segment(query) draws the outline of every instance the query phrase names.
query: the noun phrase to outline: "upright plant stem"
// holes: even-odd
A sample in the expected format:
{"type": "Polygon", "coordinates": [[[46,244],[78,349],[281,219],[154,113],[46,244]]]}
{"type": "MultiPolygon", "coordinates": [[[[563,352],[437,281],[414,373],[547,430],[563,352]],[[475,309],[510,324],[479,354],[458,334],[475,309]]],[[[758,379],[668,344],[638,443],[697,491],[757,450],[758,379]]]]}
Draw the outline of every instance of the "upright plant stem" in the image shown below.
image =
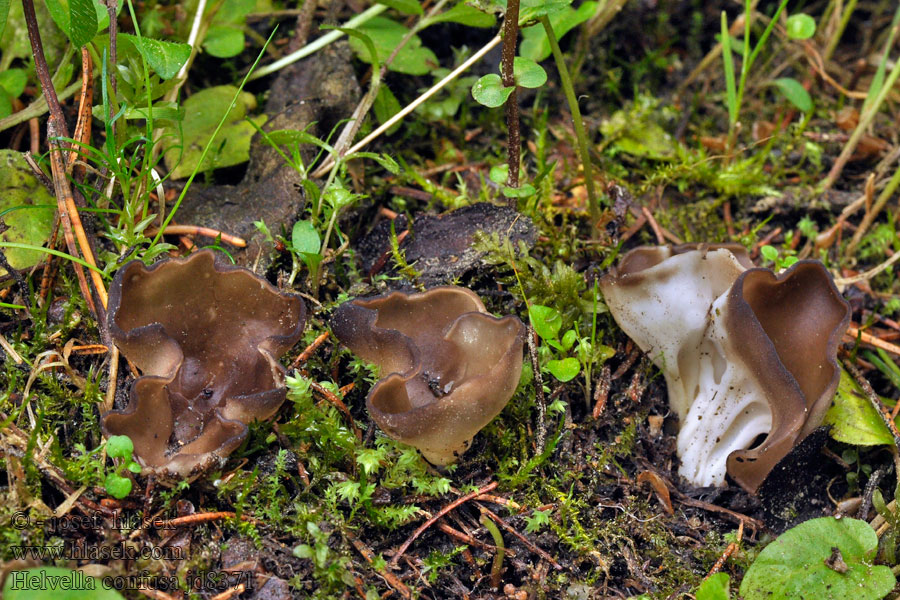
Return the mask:
{"type": "MultiPolygon", "coordinates": [[[[508,174],[507,185],[514,188],[519,188],[520,137],[518,104],[514,71],[514,61],[517,47],[519,10],[519,0],[507,0],[507,8],[503,31],[502,57],[500,69],[502,82],[505,87],[512,87],[513,91],[506,100],[505,108],[508,132],[508,174]]],[[[515,199],[510,199],[513,204],[515,199]]]]}
{"type": "Polygon", "coordinates": [[[44,93],[51,117],[57,122],[57,130],[62,137],[69,137],[69,132],[64,117],[52,80],[46,60],[38,27],[33,0],[23,0],[23,10],[30,42],[33,51],[35,71],[44,93]]]}
{"type": "Polygon", "coordinates": [[[599,221],[599,207],[593,177],[588,139],[570,75],[566,63],[548,18],[545,14],[540,17],[540,21],[547,35],[559,74],[561,83],[573,120],[573,125],[578,143],[588,197],[589,208],[592,224],[592,238],[596,233],[596,225],[599,221]]]}

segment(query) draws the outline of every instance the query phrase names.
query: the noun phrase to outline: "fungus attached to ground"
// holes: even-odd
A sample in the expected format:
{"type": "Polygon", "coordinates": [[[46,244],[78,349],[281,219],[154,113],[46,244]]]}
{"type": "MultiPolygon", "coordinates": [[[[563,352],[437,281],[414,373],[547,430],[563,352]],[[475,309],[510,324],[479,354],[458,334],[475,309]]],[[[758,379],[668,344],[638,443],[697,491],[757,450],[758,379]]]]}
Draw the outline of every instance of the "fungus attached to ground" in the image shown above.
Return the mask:
{"type": "Polygon", "coordinates": [[[496,318],[488,314],[479,297],[469,289],[453,286],[441,286],[420,294],[396,292],[384,296],[347,302],[338,308],[332,321],[332,328],[339,340],[358,356],[379,366],[383,378],[368,392],[367,407],[372,418],[389,436],[418,448],[426,459],[439,466],[453,463],[467,449],[476,433],[500,413],[515,391],[521,374],[524,326],[516,316],[496,318]]]}
{"type": "Polygon", "coordinates": [[[615,320],[665,374],[671,408],[681,421],[676,450],[681,460],[680,475],[697,486],[723,485],[726,472],[746,490],[754,493],[777,462],[821,423],[838,383],[840,372],[836,359],[837,346],[849,322],[850,309],[820,261],[802,260],[778,275],[768,269],[754,268],[744,248],[733,244],[709,245],[685,245],[673,247],[641,247],[630,252],[600,281],[606,302],[615,320]]]}
{"type": "Polygon", "coordinates": [[[126,409],[110,411],[103,416],[102,425],[105,435],[128,435],[133,441],[136,460],[148,471],[167,480],[193,476],[227,457],[246,438],[249,422],[271,417],[285,400],[284,370],[276,359],[294,345],[300,337],[305,319],[305,306],[298,297],[283,293],[245,268],[217,265],[214,252],[206,249],[185,259],[165,260],[149,268],[134,260],[119,270],[110,289],[108,320],[111,336],[124,355],[144,374],[134,382],[126,409]]]}

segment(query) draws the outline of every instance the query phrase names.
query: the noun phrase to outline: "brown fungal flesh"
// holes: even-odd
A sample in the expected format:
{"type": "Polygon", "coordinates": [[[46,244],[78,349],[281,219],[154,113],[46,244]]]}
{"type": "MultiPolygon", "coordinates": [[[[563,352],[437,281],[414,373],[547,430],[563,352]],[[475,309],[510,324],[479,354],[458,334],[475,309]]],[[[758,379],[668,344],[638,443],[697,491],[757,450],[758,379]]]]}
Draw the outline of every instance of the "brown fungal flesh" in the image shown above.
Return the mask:
{"type": "Polygon", "coordinates": [[[468,447],[473,436],[502,410],[514,392],[521,374],[524,327],[516,316],[496,318],[488,314],[477,295],[466,288],[443,285],[423,293],[408,294],[397,292],[384,296],[347,302],[336,310],[331,326],[339,340],[358,356],[379,366],[383,377],[371,390],[367,398],[367,408],[374,421],[390,436],[418,448],[430,462],[440,465],[451,464],[468,447]]]}
{"type": "Polygon", "coordinates": [[[148,268],[138,261],[131,261],[119,270],[110,289],[108,324],[112,338],[125,356],[144,373],[133,385],[128,405],[122,410],[113,410],[102,416],[104,435],[128,435],[134,443],[136,459],[145,469],[167,480],[195,475],[230,454],[246,438],[248,422],[270,418],[285,400],[284,371],[277,359],[300,338],[305,318],[305,306],[298,297],[284,293],[246,269],[217,264],[213,250],[202,250],[185,259],[167,259],[148,268]]]}
{"type": "Polygon", "coordinates": [[[630,252],[600,281],[606,302],[617,323],[650,357],[666,376],[670,406],[681,422],[676,448],[682,463],[679,472],[695,485],[722,485],[726,472],[746,490],[754,492],[777,462],[821,423],[840,378],[835,351],[849,321],[849,308],[819,261],[800,261],[778,276],[769,269],[754,268],[744,248],[733,244],[687,244],[673,247],[641,247],[630,252]]]}
{"type": "Polygon", "coordinates": [[[728,295],[726,327],[734,337],[743,334],[743,341],[736,349],[750,368],[768,376],[759,378],[772,409],[772,430],[760,446],[749,450],[737,450],[728,457],[727,472],[745,489],[756,490],[781,458],[821,424],[839,383],[840,369],[836,359],[837,347],[849,323],[850,309],[820,262],[803,260],[778,275],[767,269],[750,269],[740,276],[728,295]]]}

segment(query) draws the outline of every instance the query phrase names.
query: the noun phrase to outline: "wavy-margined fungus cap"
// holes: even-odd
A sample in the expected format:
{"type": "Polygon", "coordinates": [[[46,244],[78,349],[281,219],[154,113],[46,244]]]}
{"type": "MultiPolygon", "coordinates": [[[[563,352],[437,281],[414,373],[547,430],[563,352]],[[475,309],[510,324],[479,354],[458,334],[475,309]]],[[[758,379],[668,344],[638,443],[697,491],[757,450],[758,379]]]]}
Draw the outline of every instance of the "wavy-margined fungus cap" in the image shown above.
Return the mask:
{"type": "Polygon", "coordinates": [[[744,248],[734,244],[688,244],[672,247],[641,247],[630,252],[600,282],[610,313],[622,328],[665,374],[671,408],[681,420],[676,449],[681,461],[680,474],[696,486],[723,485],[726,472],[747,491],[754,493],[777,462],[821,423],[838,383],[840,371],[836,359],[837,346],[849,322],[850,311],[821,262],[802,260],[780,274],[753,266],[744,248]]]}
{"type": "Polygon", "coordinates": [[[293,346],[302,334],[306,310],[301,298],[282,292],[246,269],[217,264],[213,250],[202,250],[185,259],[164,260],[148,268],[138,261],[132,261],[119,270],[110,289],[108,319],[110,334],[122,353],[144,373],[134,382],[127,408],[103,414],[102,424],[104,435],[127,435],[133,440],[135,458],[146,470],[166,480],[195,476],[228,456],[246,438],[248,422],[273,416],[285,399],[284,370],[276,359],[293,346]]]}
{"type": "Polygon", "coordinates": [[[384,296],[350,301],[340,306],[333,317],[332,328],[339,340],[358,356],[379,366],[383,377],[371,390],[367,398],[367,408],[372,418],[389,436],[419,449],[427,460],[436,465],[452,464],[468,447],[474,435],[500,413],[515,391],[521,374],[524,326],[516,316],[496,318],[488,314],[479,297],[468,289],[455,286],[441,286],[422,293],[395,292],[384,296]]]}

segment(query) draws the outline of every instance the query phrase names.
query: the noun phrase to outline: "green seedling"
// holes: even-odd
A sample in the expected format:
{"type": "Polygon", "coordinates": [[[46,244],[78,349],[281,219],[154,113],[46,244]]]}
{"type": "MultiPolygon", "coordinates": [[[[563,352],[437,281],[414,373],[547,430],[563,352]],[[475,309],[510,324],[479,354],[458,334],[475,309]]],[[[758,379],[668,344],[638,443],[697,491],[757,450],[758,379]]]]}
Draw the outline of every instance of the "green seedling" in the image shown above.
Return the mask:
{"type": "Polygon", "coordinates": [[[774,247],[770,245],[765,245],[760,248],[760,253],[765,260],[774,263],[774,267],[777,272],[788,268],[797,262],[798,258],[792,254],[788,254],[781,256],[778,250],[774,247]]]}
{"type": "Polygon", "coordinates": [[[119,499],[125,498],[132,490],[132,480],[121,473],[126,469],[135,474],[140,473],[142,467],[131,458],[134,449],[132,440],[127,436],[119,435],[109,437],[106,447],[108,457],[120,459],[114,471],[106,475],[104,486],[107,492],[113,497],[119,499]]]}

